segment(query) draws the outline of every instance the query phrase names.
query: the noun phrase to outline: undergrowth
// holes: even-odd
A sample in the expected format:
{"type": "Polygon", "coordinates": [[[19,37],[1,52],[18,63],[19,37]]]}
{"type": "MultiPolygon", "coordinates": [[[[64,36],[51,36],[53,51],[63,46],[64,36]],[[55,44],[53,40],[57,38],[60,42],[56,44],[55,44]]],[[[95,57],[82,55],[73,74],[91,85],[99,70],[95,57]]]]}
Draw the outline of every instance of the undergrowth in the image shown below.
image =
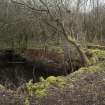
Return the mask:
{"type": "MultiPolygon", "coordinates": [[[[62,76],[57,77],[51,76],[46,79],[45,80],[42,76],[40,79],[40,82],[36,83],[33,83],[33,82],[31,79],[28,83],[27,82],[25,87],[27,92],[29,96],[35,96],[39,98],[46,97],[48,94],[49,90],[51,87],[55,87],[61,90],[62,91],[66,86],[66,85],[70,84],[69,85],[73,86],[72,83],[72,81],[84,79],[84,76],[87,76],[87,74],[92,73],[90,74],[95,73],[105,72],[105,52],[104,50],[96,49],[91,49],[93,50],[88,50],[88,54],[91,54],[88,57],[90,56],[89,60],[90,60],[91,65],[86,67],[82,67],[77,71],[76,71],[73,73],[72,73],[66,77],[62,77],[62,76]]],[[[27,105],[31,104],[30,103],[28,98],[25,98],[24,104],[27,105]]],[[[0,91],[3,90],[5,90],[5,87],[1,85],[0,86],[0,91]]]]}
{"type": "Polygon", "coordinates": [[[38,97],[43,97],[47,95],[49,87],[52,86],[56,86],[60,88],[61,89],[63,89],[66,83],[66,80],[62,77],[57,77],[51,76],[46,79],[46,80],[42,77],[40,78],[40,82],[38,83],[33,83],[31,80],[26,84],[29,95],[34,96],[32,95],[36,95],[38,97]]]}

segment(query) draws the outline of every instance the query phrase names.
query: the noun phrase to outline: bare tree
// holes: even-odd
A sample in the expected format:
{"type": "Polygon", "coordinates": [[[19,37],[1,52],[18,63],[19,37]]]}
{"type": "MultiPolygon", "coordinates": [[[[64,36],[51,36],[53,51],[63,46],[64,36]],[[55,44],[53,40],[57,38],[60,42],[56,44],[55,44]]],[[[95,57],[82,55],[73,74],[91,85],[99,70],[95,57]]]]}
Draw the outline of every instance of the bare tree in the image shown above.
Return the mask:
{"type": "MultiPolygon", "coordinates": [[[[74,45],[74,46],[77,50],[79,53],[83,64],[85,65],[89,65],[89,61],[87,57],[83,51],[77,43],[72,37],[72,35],[68,35],[68,33],[65,27],[66,27],[65,21],[67,9],[65,11],[65,1],[63,0],[59,0],[59,3],[58,0],[50,1],[50,2],[46,0],[47,1],[39,0],[42,6],[43,6],[42,9],[37,9],[34,7],[33,7],[26,3],[23,3],[15,1],[15,3],[20,4],[26,6],[30,9],[34,11],[40,11],[43,15],[43,10],[45,14],[45,11],[47,16],[48,14],[48,18],[47,18],[48,20],[45,20],[47,21],[47,25],[48,24],[52,27],[53,27],[59,32],[61,32],[64,37],[70,44],[74,45]],[[53,22],[51,22],[49,23],[48,19],[49,20],[53,22]]],[[[81,2],[80,0],[79,0],[77,4],[77,7],[78,9],[81,2]]]]}

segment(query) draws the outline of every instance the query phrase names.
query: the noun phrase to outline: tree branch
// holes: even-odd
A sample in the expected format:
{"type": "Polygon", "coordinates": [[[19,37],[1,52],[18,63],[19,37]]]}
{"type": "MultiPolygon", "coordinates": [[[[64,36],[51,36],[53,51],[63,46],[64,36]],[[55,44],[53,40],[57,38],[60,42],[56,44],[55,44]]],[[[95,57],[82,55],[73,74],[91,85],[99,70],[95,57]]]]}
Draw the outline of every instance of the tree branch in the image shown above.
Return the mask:
{"type": "Polygon", "coordinates": [[[37,12],[48,12],[48,10],[44,9],[38,9],[34,7],[29,6],[28,4],[19,2],[12,0],[11,1],[12,3],[24,6],[25,8],[25,6],[30,9],[37,12]]]}

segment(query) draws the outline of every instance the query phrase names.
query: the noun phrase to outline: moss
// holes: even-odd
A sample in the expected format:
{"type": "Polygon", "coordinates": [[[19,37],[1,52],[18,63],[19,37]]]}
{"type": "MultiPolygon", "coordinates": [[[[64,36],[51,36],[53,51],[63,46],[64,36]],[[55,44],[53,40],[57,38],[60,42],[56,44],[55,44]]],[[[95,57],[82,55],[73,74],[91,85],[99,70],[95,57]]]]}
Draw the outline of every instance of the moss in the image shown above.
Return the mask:
{"type": "Polygon", "coordinates": [[[41,76],[41,81],[38,83],[32,83],[32,81],[29,81],[27,84],[27,88],[29,95],[32,95],[30,96],[35,95],[38,97],[43,97],[47,95],[48,91],[48,90],[50,87],[51,86],[57,86],[61,89],[64,88],[65,84],[66,84],[66,80],[62,77],[57,77],[52,76],[48,77],[45,81],[41,76]]]}
{"type": "Polygon", "coordinates": [[[101,61],[104,61],[105,59],[105,50],[95,49],[90,49],[92,50],[89,49],[87,50],[85,50],[85,54],[86,54],[90,62],[90,65],[93,65],[101,61]]]}
{"type": "Polygon", "coordinates": [[[66,79],[63,77],[57,77],[57,78],[56,82],[58,86],[60,89],[64,89],[64,88],[66,84],[66,79]]]}
{"type": "Polygon", "coordinates": [[[93,52],[95,56],[97,56],[99,60],[105,60],[105,50],[104,50],[95,49],[91,51],[93,52]]]}
{"type": "Polygon", "coordinates": [[[100,62],[91,66],[85,67],[80,68],[79,70],[73,73],[68,76],[67,75],[67,79],[70,81],[73,81],[84,78],[84,75],[85,77],[87,73],[96,73],[105,72],[105,61],[101,62],[100,62]]]}
{"type": "Polygon", "coordinates": [[[89,73],[94,72],[98,72],[103,69],[105,69],[103,67],[104,63],[98,63],[98,64],[90,66],[91,67],[83,68],[79,69],[82,70],[84,72],[91,72],[89,73]]]}
{"type": "Polygon", "coordinates": [[[51,76],[47,78],[46,81],[51,84],[55,82],[56,82],[57,78],[53,76],[51,76]]]}

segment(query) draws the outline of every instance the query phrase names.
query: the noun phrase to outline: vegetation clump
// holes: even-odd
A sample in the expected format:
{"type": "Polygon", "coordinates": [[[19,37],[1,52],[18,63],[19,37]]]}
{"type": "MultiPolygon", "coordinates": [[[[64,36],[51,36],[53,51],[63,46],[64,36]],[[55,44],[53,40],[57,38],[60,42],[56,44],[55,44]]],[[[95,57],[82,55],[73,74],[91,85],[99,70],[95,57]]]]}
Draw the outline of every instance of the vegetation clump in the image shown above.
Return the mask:
{"type": "Polygon", "coordinates": [[[94,56],[97,56],[99,61],[105,60],[105,50],[94,49],[94,50],[91,51],[96,55],[94,56]]]}
{"type": "Polygon", "coordinates": [[[104,61],[105,59],[105,50],[99,49],[87,49],[89,50],[85,50],[85,54],[86,54],[89,60],[91,66],[92,65],[93,65],[101,61],[104,61]]]}
{"type": "Polygon", "coordinates": [[[104,72],[105,68],[105,61],[101,62],[100,62],[96,64],[86,67],[82,67],[77,71],[73,73],[68,76],[67,77],[68,80],[70,81],[74,80],[73,81],[77,80],[81,78],[84,78],[85,75],[89,73],[93,74],[96,73],[104,72]]]}
{"type": "Polygon", "coordinates": [[[49,90],[50,86],[54,86],[52,85],[59,87],[61,89],[63,89],[66,83],[66,80],[62,77],[57,77],[51,76],[46,79],[46,80],[42,77],[40,78],[40,82],[38,83],[34,83],[31,81],[30,81],[26,84],[29,95],[34,96],[32,95],[36,95],[38,97],[43,97],[47,95],[48,91],[48,88],[49,90]]]}

